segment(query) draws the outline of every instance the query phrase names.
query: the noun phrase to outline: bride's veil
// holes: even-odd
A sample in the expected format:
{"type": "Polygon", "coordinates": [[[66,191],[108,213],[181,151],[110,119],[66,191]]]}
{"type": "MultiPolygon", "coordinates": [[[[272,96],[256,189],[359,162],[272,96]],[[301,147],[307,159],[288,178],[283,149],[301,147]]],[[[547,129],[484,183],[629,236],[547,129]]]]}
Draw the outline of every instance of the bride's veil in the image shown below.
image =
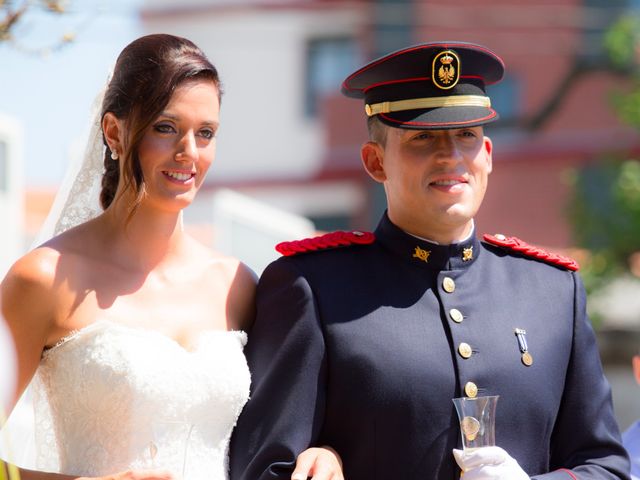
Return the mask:
{"type": "Polygon", "coordinates": [[[34,248],[50,238],[59,234],[70,228],[97,216],[102,212],[99,200],[102,176],[104,169],[104,147],[101,126],[101,109],[105,88],[97,96],[92,106],[91,122],[85,149],[83,156],[71,160],[64,178],[59,188],[46,220],[34,240],[32,247],[34,248]]]}
{"type": "MultiPolygon", "coordinates": [[[[57,192],[51,208],[43,224],[31,245],[32,249],[64,231],[99,215],[102,211],[99,201],[102,175],[104,170],[104,147],[101,126],[101,110],[103,97],[106,89],[106,84],[96,97],[91,108],[91,121],[83,155],[71,157],[63,180],[57,192]]],[[[8,420],[0,432],[0,458],[26,468],[35,468],[45,465],[50,468],[55,468],[53,438],[48,438],[45,446],[40,439],[35,438],[35,418],[33,405],[38,404],[39,413],[44,410],[43,418],[49,417],[47,401],[34,393],[37,389],[32,388],[38,377],[34,377],[17,404],[8,420]],[[36,449],[36,444],[41,448],[36,449]]]]}

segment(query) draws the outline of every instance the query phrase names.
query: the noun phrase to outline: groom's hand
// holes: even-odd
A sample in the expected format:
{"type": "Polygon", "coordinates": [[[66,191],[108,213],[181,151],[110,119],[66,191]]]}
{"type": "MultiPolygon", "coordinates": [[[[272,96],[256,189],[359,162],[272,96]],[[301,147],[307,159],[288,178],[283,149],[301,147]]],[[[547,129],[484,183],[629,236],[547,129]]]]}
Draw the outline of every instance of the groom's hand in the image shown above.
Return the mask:
{"type": "Polygon", "coordinates": [[[306,480],[311,477],[314,480],[344,480],[342,469],[342,463],[340,457],[332,448],[326,446],[318,448],[310,448],[301,453],[297,458],[295,469],[291,477],[292,480],[306,480]]]}
{"type": "Polygon", "coordinates": [[[454,449],[453,454],[456,461],[463,472],[462,476],[463,480],[530,480],[530,478],[519,465],[516,460],[509,455],[504,449],[496,446],[484,447],[466,451],[454,449]]]}

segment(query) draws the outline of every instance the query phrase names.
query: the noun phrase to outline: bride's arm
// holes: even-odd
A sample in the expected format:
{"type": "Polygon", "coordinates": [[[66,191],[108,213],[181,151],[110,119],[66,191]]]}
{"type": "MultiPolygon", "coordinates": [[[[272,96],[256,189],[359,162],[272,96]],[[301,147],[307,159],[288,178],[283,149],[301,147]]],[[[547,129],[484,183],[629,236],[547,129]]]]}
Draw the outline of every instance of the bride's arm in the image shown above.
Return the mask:
{"type": "MultiPolygon", "coordinates": [[[[239,261],[235,261],[230,269],[228,273],[229,281],[227,285],[227,304],[226,308],[228,329],[249,331],[255,318],[255,296],[257,281],[257,276],[249,267],[239,261]]],[[[205,294],[210,295],[210,286],[206,286],[205,294]]]]}
{"type": "MultiPolygon", "coordinates": [[[[16,261],[0,284],[0,303],[2,307],[2,314],[12,334],[17,358],[17,387],[7,407],[6,418],[10,415],[18,400],[35,374],[52,325],[55,312],[59,311],[54,294],[55,274],[55,257],[49,249],[36,249],[16,261]]],[[[0,479],[17,480],[27,480],[72,479],[76,477],[23,469],[0,460],[0,479]]]]}
{"type": "Polygon", "coordinates": [[[7,409],[8,415],[34,375],[56,317],[61,313],[60,303],[55,286],[64,280],[56,277],[57,252],[46,248],[39,248],[22,257],[13,265],[0,285],[0,302],[2,306],[2,314],[11,332],[14,341],[17,358],[17,388],[12,401],[7,409]]]}

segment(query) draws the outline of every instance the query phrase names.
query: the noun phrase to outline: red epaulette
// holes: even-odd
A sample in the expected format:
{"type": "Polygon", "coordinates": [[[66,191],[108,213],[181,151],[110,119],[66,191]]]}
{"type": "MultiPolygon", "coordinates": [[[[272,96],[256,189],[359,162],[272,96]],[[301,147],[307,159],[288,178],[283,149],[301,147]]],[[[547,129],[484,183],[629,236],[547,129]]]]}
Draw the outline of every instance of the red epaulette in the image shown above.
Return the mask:
{"type": "Polygon", "coordinates": [[[523,255],[543,261],[551,264],[560,266],[576,272],[579,268],[579,264],[571,258],[548,252],[538,247],[530,245],[516,237],[508,237],[501,234],[492,235],[486,234],[483,237],[486,242],[510,250],[517,252],[523,255]]]}
{"type": "Polygon", "coordinates": [[[374,243],[375,235],[371,232],[352,231],[348,232],[344,231],[336,231],[319,236],[300,240],[283,242],[276,245],[275,249],[284,256],[292,256],[301,253],[351,245],[362,245],[374,243]]]}

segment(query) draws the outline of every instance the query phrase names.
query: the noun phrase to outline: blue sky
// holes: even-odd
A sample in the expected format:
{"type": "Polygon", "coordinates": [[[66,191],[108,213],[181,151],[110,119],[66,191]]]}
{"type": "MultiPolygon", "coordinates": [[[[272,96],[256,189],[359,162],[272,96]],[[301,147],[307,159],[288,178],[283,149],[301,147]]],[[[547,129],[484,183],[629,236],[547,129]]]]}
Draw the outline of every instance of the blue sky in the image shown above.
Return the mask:
{"type": "MultiPolygon", "coordinates": [[[[8,43],[0,43],[0,113],[17,119],[22,125],[24,136],[24,171],[26,187],[55,186],[60,182],[65,173],[71,145],[82,141],[88,130],[90,108],[97,93],[104,84],[109,71],[122,48],[140,34],[134,2],[125,0],[84,0],[70,3],[77,6],[75,12],[60,16],[35,12],[26,17],[16,34],[23,47],[39,50],[54,43],[67,31],[78,31],[76,41],[45,56],[27,53],[8,43]]],[[[0,9],[0,19],[5,13],[0,9]]]]}

